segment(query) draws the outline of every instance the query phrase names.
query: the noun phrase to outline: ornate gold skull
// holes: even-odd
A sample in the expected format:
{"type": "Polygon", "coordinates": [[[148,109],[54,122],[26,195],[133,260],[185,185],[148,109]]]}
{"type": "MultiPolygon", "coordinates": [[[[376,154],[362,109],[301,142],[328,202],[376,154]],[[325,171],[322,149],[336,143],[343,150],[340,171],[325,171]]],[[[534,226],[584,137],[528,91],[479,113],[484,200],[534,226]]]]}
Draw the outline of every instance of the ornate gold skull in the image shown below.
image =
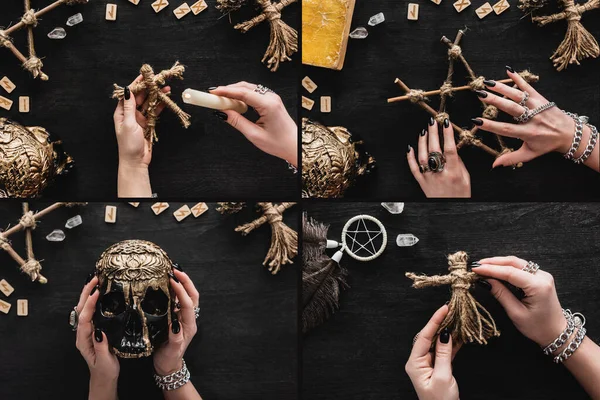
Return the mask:
{"type": "Polygon", "coordinates": [[[345,191],[352,185],[358,177],[369,173],[375,166],[375,159],[362,148],[362,141],[352,142],[351,134],[345,127],[328,127],[303,117],[302,124],[302,165],[303,197],[335,198],[343,197],[345,191]]]}
{"type": "Polygon", "coordinates": [[[154,349],[168,338],[168,332],[173,316],[173,296],[170,290],[169,278],[172,274],[173,263],[164,251],[154,243],[142,240],[125,240],[111,246],[103,252],[96,264],[96,274],[99,280],[98,289],[100,293],[94,316],[94,325],[105,333],[109,343],[120,358],[136,358],[150,356],[154,349]]]}
{"type": "Polygon", "coordinates": [[[49,133],[43,127],[26,127],[5,118],[0,118],[0,197],[17,197],[26,198],[39,196],[53,178],[66,172],[73,164],[72,158],[62,151],[61,141],[51,142],[49,133]]]}

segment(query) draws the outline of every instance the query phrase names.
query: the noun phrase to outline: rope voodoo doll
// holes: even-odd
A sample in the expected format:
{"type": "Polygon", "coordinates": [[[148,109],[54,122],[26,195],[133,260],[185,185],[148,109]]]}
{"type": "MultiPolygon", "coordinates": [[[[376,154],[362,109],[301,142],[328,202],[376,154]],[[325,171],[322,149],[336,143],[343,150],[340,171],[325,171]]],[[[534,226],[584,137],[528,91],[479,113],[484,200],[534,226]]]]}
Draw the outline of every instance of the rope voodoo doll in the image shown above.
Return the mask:
{"type": "MultiPolygon", "coordinates": [[[[176,114],[184,128],[188,128],[191,124],[189,121],[190,115],[184,112],[170,97],[170,92],[166,93],[162,92],[162,88],[168,79],[174,78],[183,80],[184,66],[176,62],[170,69],[164,70],[157,74],[155,74],[151,66],[147,64],[143,65],[140,70],[142,77],[141,81],[133,83],[130,87],[131,92],[135,95],[143,91],[147,93],[147,98],[142,107],[142,111],[145,115],[147,120],[146,126],[144,132],[146,139],[150,139],[154,142],[158,141],[156,130],[156,126],[158,118],[155,111],[161,102],[174,113],[176,114]]],[[[120,100],[124,99],[124,88],[114,84],[114,89],[112,98],[120,100]]]]}
{"type": "Polygon", "coordinates": [[[408,278],[414,281],[412,286],[417,289],[444,285],[450,285],[452,293],[451,299],[448,305],[449,310],[447,315],[436,333],[436,339],[438,334],[447,327],[450,331],[454,342],[459,343],[467,343],[476,342],[480,344],[487,344],[487,339],[499,336],[500,334],[491,315],[472,295],[469,290],[474,283],[479,279],[477,274],[467,270],[468,254],[462,251],[447,256],[450,274],[429,276],[415,274],[409,271],[405,274],[408,278]]]}
{"type": "MultiPolygon", "coordinates": [[[[575,4],[574,0],[560,0],[563,11],[555,14],[544,16],[536,16],[531,19],[540,26],[544,26],[550,23],[562,20],[568,21],[567,31],[563,40],[550,58],[553,62],[556,69],[560,71],[567,68],[569,64],[575,64],[579,65],[581,60],[588,58],[597,58],[600,54],[600,49],[597,41],[588,30],[584,27],[580,21],[583,14],[587,11],[600,8],[600,0],[589,0],[582,4],[575,4]]],[[[528,1],[521,0],[520,8],[526,12],[528,9],[528,1]]]]}
{"type": "Polygon", "coordinates": [[[33,30],[38,24],[38,18],[64,4],[70,6],[78,4],[85,4],[89,0],[58,0],[37,11],[31,8],[31,0],[24,0],[25,12],[18,23],[4,30],[0,29],[0,47],[8,48],[22,64],[24,69],[28,70],[34,78],[39,78],[45,82],[50,78],[42,70],[43,64],[40,58],[37,57],[34,44],[33,30]],[[27,58],[14,44],[10,35],[23,28],[27,28],[27,34],[28,54],[27,58]]]}
{"type": "MultiPolygon", "coordinates": [[[[244,236],[268,222],[272,232],[270,248],[262,264],[267,265],[272,274],[277,274],[282,265],[293,263],[292,259],[297,255],[298,249],[298,233],[286,225],[283,221],[283,213],[297,203],[285,202],[275,205],[270,202],[259,202],[256,206],[262,210],[263,215],[251,222],[239,226],[235,228],[235,232],[240,232],[244,236]]],[[[240,211],[243,207],[243,203],[219,203],[217,210],[223,214],[231,214],[240,211]]]]}
{"type": "MultiPolygon", "coordinates": [[[[278,70],[280,62],[291,61],[291,56],[298,51],[298,32],[281,20],[281,14],[283,9],[298,0],[282,0],[276,3],[269,0],[255,0],[257,5],[262,9],[262,13],[250,20],[235,25],[234,29],[238,30],[244,33],[268,19],[271,29],[270,38],[270,43],[261,61],[266,64],[269,69],[274,72],[278,70]]],[[[224,13],[230,13],[238,10],[249,0],[217,0],[217,9],[224,13]]]]}

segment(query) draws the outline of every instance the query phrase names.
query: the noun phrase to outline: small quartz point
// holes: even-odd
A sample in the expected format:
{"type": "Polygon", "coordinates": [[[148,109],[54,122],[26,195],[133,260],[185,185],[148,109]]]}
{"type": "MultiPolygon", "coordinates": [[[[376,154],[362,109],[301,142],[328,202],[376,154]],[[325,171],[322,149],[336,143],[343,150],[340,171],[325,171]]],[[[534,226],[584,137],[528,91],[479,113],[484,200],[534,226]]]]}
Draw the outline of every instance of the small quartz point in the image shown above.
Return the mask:
{"type": "Polygon", "coordinates": [[[78,14],[73,15],[67,19],[66,25],[70,27],[73,26],[74,26],[82,22],[83,21],[83,17],[81,13],[76,13],[78,14]]]}
{"type": "Polygon", "coordinates": [[[384,14],[381,12],[373,16],[369,19],[368,25],[371,26],[375,26],[384,22],[385,20],[384,14]]]}
{"type": "Polygon", "coordinates": [[[65,228],[70,229],[71,229],[78,226],[82,224],[82,219],[80,215],[77,215],[71,218],[66,221],[65,228]]]}
{"type": "Polygon", "coordinates": [[[48,37],[51,39],[64,39],[66,36],[67,35],[65,30],[61,27],[57,27],[49,33],[48,32],[48,37]]]}
{"type": "Polygon", "coordinates": [[[46,240],[47,240],[51,242],[60,242],[64,240],[66,236],[65,235],[65,234],[61,229],[56,229],[46,236],[46,240]]]}
{"type": "Polygon", "coordinates": [[[413,246],[418,243],[419,239],[415,236],[412,234],[399,234],[396,239],[396,244],[400,247],[408,247],[413,246]]]}
{"type": "Polygon", "coordinates": [[[364,39],[368,36],[368,32],[366,28],[362,27],[358,27],[349,34],[349,37],[353,39],[364,39]]]}
{"type": "Polygon", "coordinates": [[[399,214],[403,212],[404,208],[404,203],[400,202],[382,202],[381,205],[388,211],[392,214],[399,214]]]}

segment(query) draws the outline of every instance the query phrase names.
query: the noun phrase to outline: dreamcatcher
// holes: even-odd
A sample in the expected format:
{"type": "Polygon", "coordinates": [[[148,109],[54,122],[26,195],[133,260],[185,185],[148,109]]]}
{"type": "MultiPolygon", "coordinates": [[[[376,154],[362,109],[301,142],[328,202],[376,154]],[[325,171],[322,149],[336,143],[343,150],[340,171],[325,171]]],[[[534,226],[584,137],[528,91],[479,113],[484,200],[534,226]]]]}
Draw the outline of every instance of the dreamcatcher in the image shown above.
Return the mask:
{"type": "Polygon", "coordinates": [[[328,226],[303,216],[303,268],[302,272],[303,286],[303,297],[302,328],[304,333],[324,322],[339,306],[339,298],[340,290],[348,287],[347,280],[347,270],[343,267],[339,263],[345,253],[356,260],[364,262],[373,260],[381,255],[387,246],[387,232],[383,224],[377,219],[368,215],[358,215],[347,221],[342,230],[341,242],[327,239],[328,226]],[[326,253],[326,249],[338,249],[330,258],[326,253]]]}

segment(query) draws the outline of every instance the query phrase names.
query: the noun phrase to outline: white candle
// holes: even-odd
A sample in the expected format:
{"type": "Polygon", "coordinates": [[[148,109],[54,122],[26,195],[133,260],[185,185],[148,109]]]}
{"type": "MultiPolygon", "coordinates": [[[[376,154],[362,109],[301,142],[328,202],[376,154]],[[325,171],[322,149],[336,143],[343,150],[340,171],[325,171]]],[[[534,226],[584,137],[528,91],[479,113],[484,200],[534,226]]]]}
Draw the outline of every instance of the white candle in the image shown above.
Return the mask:
{"type": "Polygon", "coordinates": [[[182,97],[184,103],[185,103],[217,110],[233,110],[243,114],[248,110],[248,106],[244,102],[237,100],[204,92],[191,89],[188,88],[183,92],[182,97]]]}

